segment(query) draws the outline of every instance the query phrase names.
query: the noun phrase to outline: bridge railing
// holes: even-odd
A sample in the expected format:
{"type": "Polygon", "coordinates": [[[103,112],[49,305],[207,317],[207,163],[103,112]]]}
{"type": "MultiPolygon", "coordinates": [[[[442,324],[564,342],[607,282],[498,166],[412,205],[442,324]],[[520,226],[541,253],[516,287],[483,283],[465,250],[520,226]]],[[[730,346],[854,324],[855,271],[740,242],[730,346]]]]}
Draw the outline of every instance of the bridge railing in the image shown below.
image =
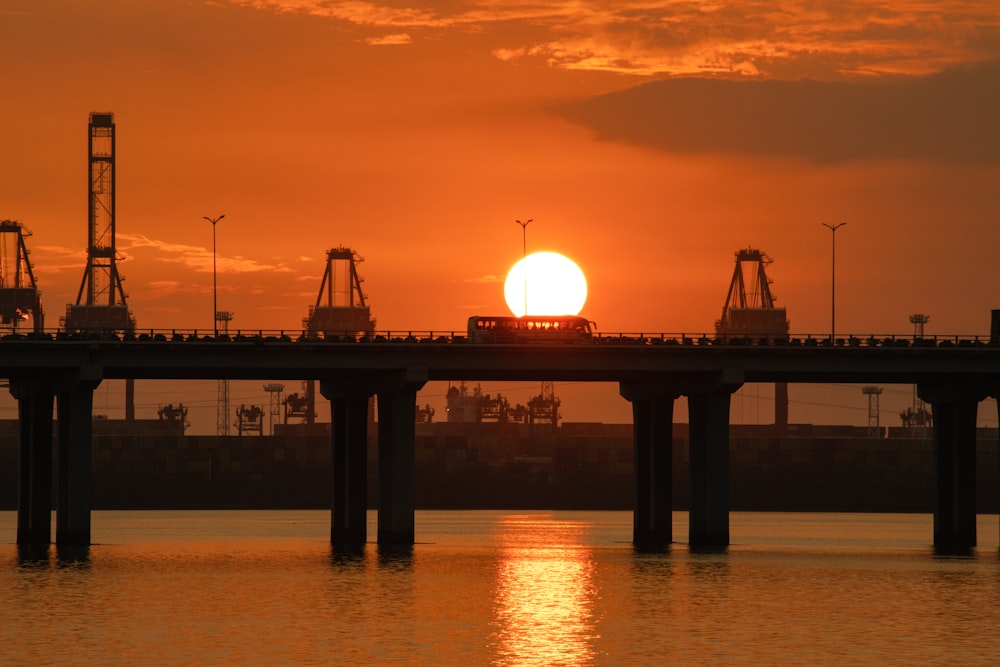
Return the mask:
{"type": "MultiPolygon", "coordinates": [[[[308,332],[300,330],[238,330],[225,333],[195,329],[145,329],[127,333],[111,331],[71,331],[50,329],[40,332],[8,332],[0,335],[0,344],[7,340],[164,342],[185,343],[209,342],[278,343],[330,343],[353,344],[379,343],[406,344],[492,344],[507,345],[511,343],[470,343],[465,331],[445,330],[383,330],[364,333],[348,332],[308,332]]],[[[559,344],[618,346],[785,347],[835,347],[839,348],[878,347],[977,347],[998,344],[987,335],[953,334],[918,337],[911,334],[882,334],[848,335],[832,338],[827,334],[794,334],[778,336],[749,335],[745,336],[720,336],[713,333],[694,333],[599,332],[577,341],[557,340],[559,344]]],[[[544,343],[544,337],[540,336],[535,342],[544,343]]]]}

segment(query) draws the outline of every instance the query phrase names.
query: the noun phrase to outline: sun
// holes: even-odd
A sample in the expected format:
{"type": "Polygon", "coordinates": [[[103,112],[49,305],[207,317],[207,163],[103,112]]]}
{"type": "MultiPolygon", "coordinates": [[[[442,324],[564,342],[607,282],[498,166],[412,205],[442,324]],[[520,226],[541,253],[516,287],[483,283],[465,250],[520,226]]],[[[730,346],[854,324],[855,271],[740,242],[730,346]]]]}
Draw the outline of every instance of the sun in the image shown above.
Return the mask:
{"type": "Polygon", "coordinates": [[[506,303],[515,316],[534,315],[577,315],[582,309],[587,299],[587,284],[584,274],[577,264],[563,255],[553,252],[537,252],[529,255],[516,263],[507,274],[504,289],[506,303]]]}

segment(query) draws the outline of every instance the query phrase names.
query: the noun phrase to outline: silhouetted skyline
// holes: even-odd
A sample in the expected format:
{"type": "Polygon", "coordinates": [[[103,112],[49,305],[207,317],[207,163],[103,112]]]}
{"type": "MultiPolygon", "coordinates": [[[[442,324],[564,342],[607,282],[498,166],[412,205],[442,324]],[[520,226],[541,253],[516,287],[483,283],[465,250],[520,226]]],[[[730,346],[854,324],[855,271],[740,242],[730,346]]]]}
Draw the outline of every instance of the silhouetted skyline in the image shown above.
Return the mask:
{"type": "MultiPolygon", "coordinates": [[[[995,258],[1000,152],[996,123],[1000,19],[996,7],[970,1],[927,6],[882,2],[785,4],[780,12],[743,3],[506,4],[492,9],[473,3],[430,3],[408,9],[369,3],[247,1],[78,3],[67,0],[9,0],[0,11],[0,56],[7,65],[0,134],[8,156],[0,170],[5,187],[0,216],[23,222],[46,312],[55,320],[75,298],[85,261],[86,125],[90,111],[114,111],[118,134],[118,247],[128,300],[139,327],[212,327],[212,233],[204,214],[228,216],[218,231],[218,308],[235,313],[233,328],[298,329],[319,286],[325,250],[343,244],[359,250],[370,305],[381,329],[462,329],[469,314],[504,312],[502,278],[522,254],[521,232],[510,221],[533,217],[526,250],[561,252],[579,264],[590,285],[585,315],[606,331],[710,331],[723,302],[734,250],[753,245],[776,259],[769,275],[794,332],[823,332],[829,325],[829,236],[821,222],[850,221],[837,243],[837,325],[842,331],[907,333],[912,312],[931,313],[928,333],[987,333],[1000,266],[995,258]]],[[[620,405],[606,419],[628,418],[620,405]]]]}

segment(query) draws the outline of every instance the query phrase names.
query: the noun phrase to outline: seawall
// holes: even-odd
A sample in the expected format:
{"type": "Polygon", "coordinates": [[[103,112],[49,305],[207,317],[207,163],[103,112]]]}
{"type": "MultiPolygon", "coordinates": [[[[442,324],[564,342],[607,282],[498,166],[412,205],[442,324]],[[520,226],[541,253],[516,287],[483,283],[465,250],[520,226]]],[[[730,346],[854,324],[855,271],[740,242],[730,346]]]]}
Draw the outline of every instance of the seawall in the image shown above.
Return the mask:
{"type": "MultiPolygon", "coordinates": [[[[288,429],[278,436],[184,436],[180,430],[150,427],[129,428],[110,423],[96,425],[93,441],[93,504],[95,509],[242,508],[326,508],[330,506],[331,452],[328,424],[317,424],[312,433],[288,429]]],[[[567,424],[555,431],[539,429],[532,433],[517,424],[419,424],[416,445],[416,501],[419,508],[589,509],[631,509],[633,496],[632,425],[567,424]]],[[[911,512],[933,512],[935,484],[932,443],[928,438],[839,436],[836,428],[810,429],[808,434],[775,436],[733,427],[730,450],[731,506],[733,510],[911,512]]],[[[1000,460],[996,432],[983,432],[977,444],[977,509],[982,513],[1000,512],[1000,460]]],[[[0,510],[17,508],[18,435],[16,422],[0,423],[0,510]]],[[[674,507],[680,510],[688,508],[688,444],[685,424],[676,425],[673,453],[674,507]]],[[[370,506],[375,507],[378,495],[376,438],[369,438],[368,485],[370,506]]]]}

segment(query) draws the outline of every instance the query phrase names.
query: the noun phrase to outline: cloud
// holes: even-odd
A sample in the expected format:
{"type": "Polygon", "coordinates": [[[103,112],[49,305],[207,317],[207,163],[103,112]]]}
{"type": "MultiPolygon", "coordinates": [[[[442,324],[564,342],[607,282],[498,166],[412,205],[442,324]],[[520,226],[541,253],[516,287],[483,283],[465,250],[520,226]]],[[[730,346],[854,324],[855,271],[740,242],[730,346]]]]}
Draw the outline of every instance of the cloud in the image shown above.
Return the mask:
{"type": "Polygon", "coordinates": [[[461,282],[471,284],[489,284],[502,283],[505,279],[504,277],[490,274],[480,276],[462,279],[461,282]]]}
{"type": "Polygon", "coordinates": [[[861,159],[920,159],[1000,165],[1000,59],[921,77],[886,77],[864,82],[839,82],[758,80],[739,81],[686,78],[657,81],[587,100],[560,104],[554,109],[560,116],[593,129],[599,139],[645,146],[676,153],[724,153],[799,157],[822,163],[861,159]]]}
{"type": "Polygon", "coordinates": [[[386,27],[416,26],[435,27],[454,24],[457,18],[431,9],[404,7],[392,7],[372,2],[355,1],[337,2],[329,2],[325,0],[230,0],[235,4],[252,6],[259,9],[267,9],[283,13],[299,13],[336,19],[359,25],[386,27]]]}
{"type": "MultiPolygon", "coordinates": [[[[141,234],[126,234],[118,233],[116,237],[120,251],[124,253],[138,249],[153,249],[159,253],[158,261],[183,265],[200,272],[213,272],[213,254],[209,249],[205,248],[153,239],[141,234]]],[[[230,256],[216,255],[214,270],[221,273],[292,272],[291,268],[282,263],[271,264],[240,256],[230,256]]]]}
{"type": "Polygon", "coordinates": [[[76,270],[82,273],[86,266],[87,260],[87,254],[85,249],[69,248],[59,246],[41,245],[31,249],[32,253],[30,258],[33,270],[37,272],[37,260],[41,259],[45,274],[51,274],[69,270],[76,270]]]}
{"type": "Polygon", "coordinates": [[[180,281],[172,280],[155,280],[147,283],[146,286],[149,291],[155,291],[162,295],[176,292],[180,289],[182,284],[180,281]]]}
{"type": "Polygon", "coordinates": [[[409,34],[403,33],[396,34],[386,35],[379,37],[375,37],[364,39],[365,43],[371,45],[403,45],[410,44],[412,40],[409,34]]]}
{"type": "MultiPolygon", "coordinates": [[[[607,2],[513,0],[504,3],[468,2],[426,3],[418,8],[366,2],[330,2],[326,0],[230,0],[263,10],[302,13],[345,22],[363,29],[406,30],[407,40],[420,30],[432,31],[436,39],[445,30],[484,33],[494,38],[480,40],[499,60],[537,59],[554,68],[603,71],[642,76],[670,75],[761,76],[785,78],[869,75],[876,73],[926,74],[962,62],[1000,56],[1000,9],[996,4],[967,0],[790,0],[777,4],[760,0],[731,1],[691,0],[630,0],[607,2]]],[[[371,36],[366,43],[383,45],[385,37],[371,36]]]]}

